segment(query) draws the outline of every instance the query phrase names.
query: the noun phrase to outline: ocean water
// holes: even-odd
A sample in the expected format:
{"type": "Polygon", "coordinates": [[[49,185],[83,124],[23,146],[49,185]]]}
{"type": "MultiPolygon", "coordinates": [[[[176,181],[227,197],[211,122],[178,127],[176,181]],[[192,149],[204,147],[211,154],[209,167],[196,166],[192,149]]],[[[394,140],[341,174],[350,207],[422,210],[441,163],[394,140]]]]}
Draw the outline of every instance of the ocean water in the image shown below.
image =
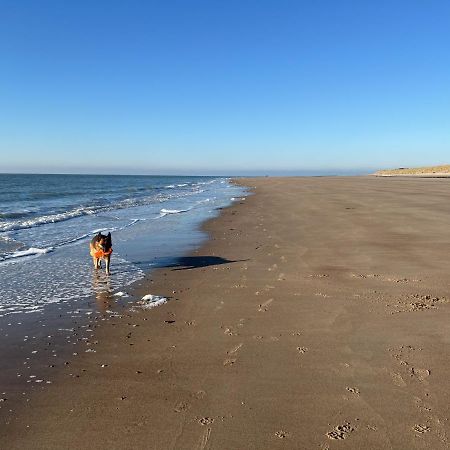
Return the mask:
{"type": "Polygon", "coordinates": [[[0,174],[0,317],[41,312],[50,304],[75,302],[107,292],[111,295],[124,296],[129,286],[142,278],[149,269],[163,265],[198,246],[205,236],[199,229],[203,221],[218,214],[218,210],[246,194],[243,189],[230,183],[229,179],[216,177],[130,176],[52,175],[30,175],[0,174]],[[103,271],[94,271],[89,253],[89,241],[99,231],[112,233],[113,245],[111,276],[107,277],[103,271]]]}

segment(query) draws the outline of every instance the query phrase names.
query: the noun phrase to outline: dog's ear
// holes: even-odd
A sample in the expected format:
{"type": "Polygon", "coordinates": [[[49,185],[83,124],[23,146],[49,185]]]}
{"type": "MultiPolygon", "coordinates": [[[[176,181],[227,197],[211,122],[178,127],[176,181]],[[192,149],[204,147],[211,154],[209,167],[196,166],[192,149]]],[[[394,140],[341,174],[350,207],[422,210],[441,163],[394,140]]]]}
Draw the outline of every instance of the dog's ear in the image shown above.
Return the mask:
{"type": "Polygon", "coordinates": [[[110,242],[112,241],[111,236],[111,234],[110,231],[106,237],[107,241],[110,242]]]}

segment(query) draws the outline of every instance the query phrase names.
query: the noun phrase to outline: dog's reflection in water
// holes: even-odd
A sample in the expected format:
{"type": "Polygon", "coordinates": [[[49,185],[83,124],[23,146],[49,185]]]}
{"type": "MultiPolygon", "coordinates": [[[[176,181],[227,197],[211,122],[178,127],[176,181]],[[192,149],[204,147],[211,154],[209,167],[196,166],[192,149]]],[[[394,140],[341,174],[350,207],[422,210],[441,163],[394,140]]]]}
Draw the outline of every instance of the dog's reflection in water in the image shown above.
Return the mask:
{"type": "Polygon", "coordinates": [[[93,271],[92,283],[92,287],[96,298],[97,310],[102,313],[106,313],[106,311],[110,309],[114,299],[110,282],[110,279],[97,271],[93,271]]]}

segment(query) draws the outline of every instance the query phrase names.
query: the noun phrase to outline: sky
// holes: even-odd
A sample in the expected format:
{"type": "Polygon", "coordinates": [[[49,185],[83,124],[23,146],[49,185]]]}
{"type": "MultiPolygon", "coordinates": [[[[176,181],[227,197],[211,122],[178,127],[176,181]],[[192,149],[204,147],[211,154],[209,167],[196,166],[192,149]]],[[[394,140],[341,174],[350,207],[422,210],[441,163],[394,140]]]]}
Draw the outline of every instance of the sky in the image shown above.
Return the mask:
{"type": "Polygon", "coordinates": [[[418,0],[341,1],[337,0],[120,1],[0,0],[0,172],[79,173],[232,174],[367,173],[379,168],[419,166],[450,163],[450,1],[418,0]]]}

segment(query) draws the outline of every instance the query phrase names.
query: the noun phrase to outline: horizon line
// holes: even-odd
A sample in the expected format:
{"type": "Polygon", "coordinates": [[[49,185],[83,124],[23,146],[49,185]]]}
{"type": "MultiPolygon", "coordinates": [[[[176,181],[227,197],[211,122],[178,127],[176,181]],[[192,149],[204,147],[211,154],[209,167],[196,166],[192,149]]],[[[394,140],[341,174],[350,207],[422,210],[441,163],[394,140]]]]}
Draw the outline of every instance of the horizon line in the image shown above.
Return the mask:
{"type": "Polygon", "coordinates": [[[258,170],[246,172],[244,171],[237,173],[174,173],[123,173],[114,172],[110,173],[88,172],[67,172],[63,171],[47,172],[35,171],[37,172],[7,171],[0,171],[0,175],[74,175],[97,176],[154,176],[165,177],[169,176],[186,177],[248,177],[259,176],[263,177],[278,176],[341,176],[346,175],[350,176],[361,175],[368,175],[379,169],[374,169],[362,168],[360,169],[322,169],[276,170],[258,170]]]}

